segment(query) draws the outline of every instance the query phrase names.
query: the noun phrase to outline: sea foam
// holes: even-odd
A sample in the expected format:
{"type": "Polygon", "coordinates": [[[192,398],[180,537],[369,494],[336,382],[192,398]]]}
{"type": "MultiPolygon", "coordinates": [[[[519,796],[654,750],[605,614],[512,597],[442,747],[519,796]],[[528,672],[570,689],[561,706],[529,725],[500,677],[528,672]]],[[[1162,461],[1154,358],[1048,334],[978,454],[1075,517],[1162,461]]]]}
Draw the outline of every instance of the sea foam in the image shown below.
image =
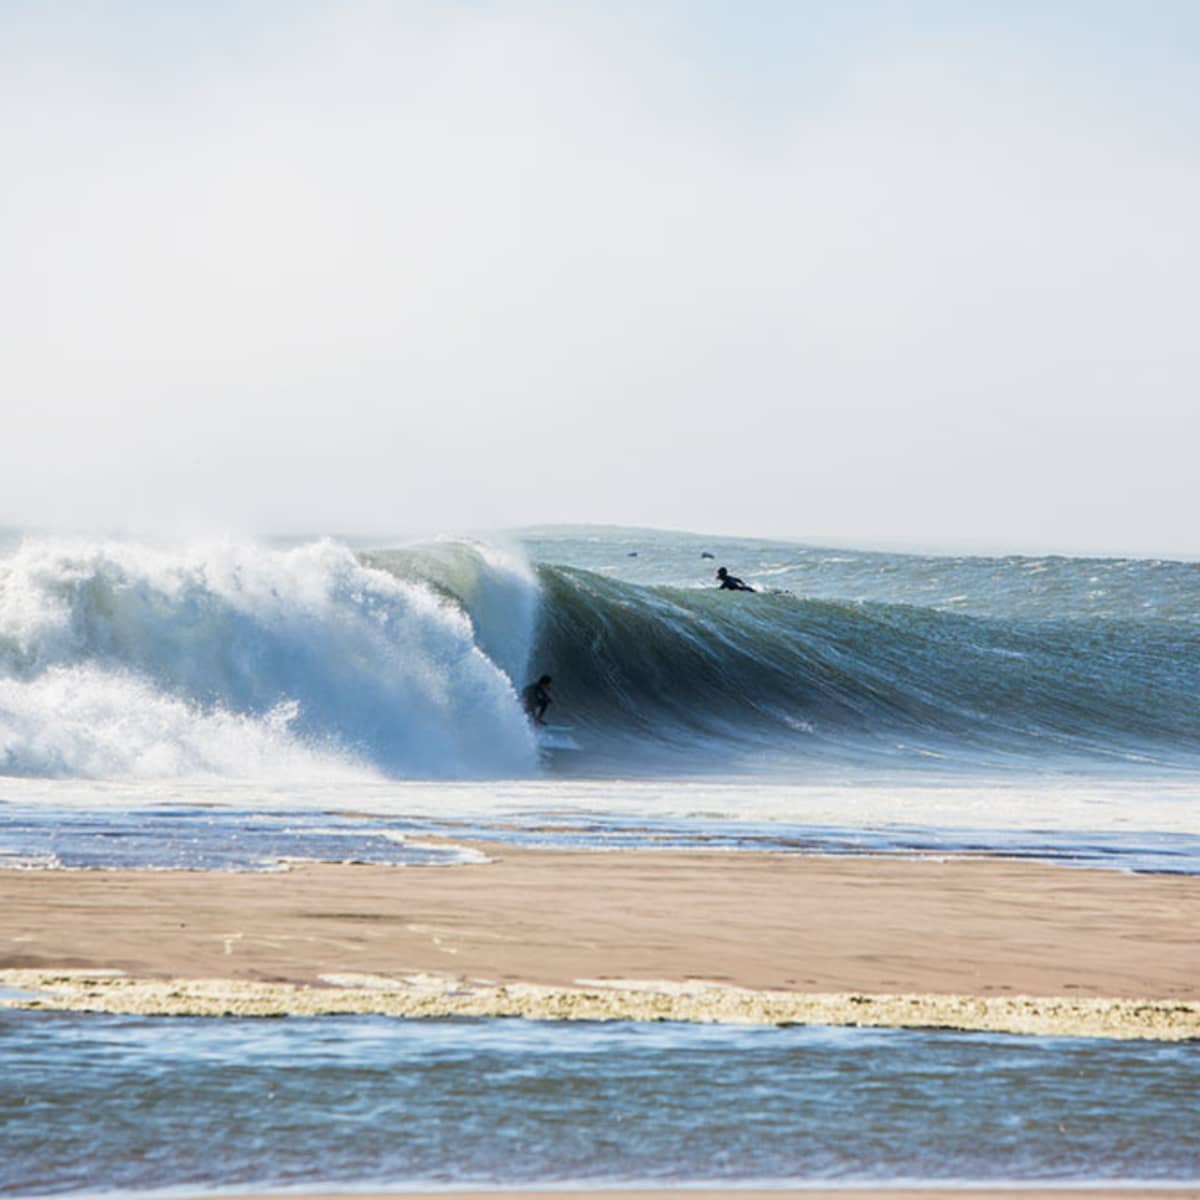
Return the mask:
{"type": "Polygon", "coordinates": [[[365,564],[345,547],[325,540],[287,550],[224,541],[171,549],[123,542],[30,539],[0,561],[0,772],[30,776],[145,778],[205,776],[471,778],[537,772],[536,746],[521,713],[511,673],[528,661],[537,603],[537,586],[522,563],[495,550],[458,546],[459,572],[474,579],[475,607],[484,609],[492,658],[478,639],[470,608],[426,583],[365,564]],[[488,603],[512,610],[488,612],[488,603]]]}

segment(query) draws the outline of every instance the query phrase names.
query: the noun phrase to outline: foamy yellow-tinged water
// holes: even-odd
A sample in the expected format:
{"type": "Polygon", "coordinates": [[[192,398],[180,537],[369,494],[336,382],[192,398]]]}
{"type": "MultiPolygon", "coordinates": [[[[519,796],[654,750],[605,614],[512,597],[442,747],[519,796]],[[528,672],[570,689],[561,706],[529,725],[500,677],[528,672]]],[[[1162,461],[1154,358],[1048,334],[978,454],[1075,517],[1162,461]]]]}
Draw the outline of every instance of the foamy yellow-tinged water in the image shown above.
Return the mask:
{"type": "Polygon", "coordinates": [[[987,997],[952,995],[804,994],[746,989],[707,983],[672,984],[665,981],[620,981],[570,988],[530,985],[482,986],[440,977],[333,977],[322,987],[240,980],[153,980],[83,973],[0,970],[0,985],[31,993],[0,1000],[8,1007],[160,1016],[259,1017],[367,1014],[407,1018],[496,1017],[580,1021],[670,1021],[759,1025],[820,1025],[889,1028],[946,1028],[1057,1037],[1142,1038],[1171,1041],[1200,1039],[1200,1002],[1049,997],[987,997]]]}

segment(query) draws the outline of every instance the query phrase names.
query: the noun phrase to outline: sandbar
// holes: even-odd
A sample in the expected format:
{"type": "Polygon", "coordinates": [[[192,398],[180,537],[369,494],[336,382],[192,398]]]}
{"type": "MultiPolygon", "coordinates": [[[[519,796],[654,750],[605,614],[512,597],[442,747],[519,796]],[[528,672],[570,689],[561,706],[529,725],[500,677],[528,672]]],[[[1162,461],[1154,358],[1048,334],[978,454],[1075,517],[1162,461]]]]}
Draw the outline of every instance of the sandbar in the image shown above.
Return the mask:
{"type": "Polygon", "coordinates": [[[1100,1036],[1200,1038],[1200,879],[983,859],[915,860],[711,852],[537,850],[487,847],[492,862],[441,867],[313,864],[273,873],[121,871],[0,871],[0,986],[44,989],[31,1006],[167,1013],[392,1012],[401,1015],[521,1015],[538,1017],[715,1020],[929,1026],[1100,1036]]]}

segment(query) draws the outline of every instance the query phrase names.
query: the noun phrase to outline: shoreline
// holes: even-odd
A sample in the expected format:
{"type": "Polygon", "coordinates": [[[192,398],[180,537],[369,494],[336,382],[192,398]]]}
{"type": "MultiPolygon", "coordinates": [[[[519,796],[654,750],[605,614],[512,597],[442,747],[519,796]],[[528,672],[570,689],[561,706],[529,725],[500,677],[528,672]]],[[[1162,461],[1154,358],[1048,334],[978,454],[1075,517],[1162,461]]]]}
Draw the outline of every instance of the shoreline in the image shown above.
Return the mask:
{"type": "Polygon", "coordinates": [[[807,1023],[986,1030],[1054,1036],[1200,1038],[1196,929],[1200,927],[1200,877],[1135,875],[996,860],[943,861],[650,851],[605,853],[489,847],[491,862],[433,868],[308,864],[282,873],[172,872],[0,872],[0,986],[53,990],[5,1005],[182,1015],[368,1012],[408,1016],[523,1016],[537,1019],[726,1021],[767,1024],[807,1023]]]}

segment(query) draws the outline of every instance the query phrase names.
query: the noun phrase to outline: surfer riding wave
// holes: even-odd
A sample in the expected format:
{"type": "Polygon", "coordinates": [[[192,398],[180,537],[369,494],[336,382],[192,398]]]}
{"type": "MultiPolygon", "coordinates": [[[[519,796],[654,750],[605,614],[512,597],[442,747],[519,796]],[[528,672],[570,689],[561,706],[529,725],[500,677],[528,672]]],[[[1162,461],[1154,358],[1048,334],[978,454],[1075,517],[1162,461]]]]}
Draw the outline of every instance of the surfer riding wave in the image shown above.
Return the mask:
{"type": "Polygon", "coordinates": [[[545,725],[544,715],[547,709],[554,700],[549,690],[552,683],[551,676],[544,674],[534,682],[529,684],[522,690],[521,699],[524,710],[534,724],[545,725]]]}

